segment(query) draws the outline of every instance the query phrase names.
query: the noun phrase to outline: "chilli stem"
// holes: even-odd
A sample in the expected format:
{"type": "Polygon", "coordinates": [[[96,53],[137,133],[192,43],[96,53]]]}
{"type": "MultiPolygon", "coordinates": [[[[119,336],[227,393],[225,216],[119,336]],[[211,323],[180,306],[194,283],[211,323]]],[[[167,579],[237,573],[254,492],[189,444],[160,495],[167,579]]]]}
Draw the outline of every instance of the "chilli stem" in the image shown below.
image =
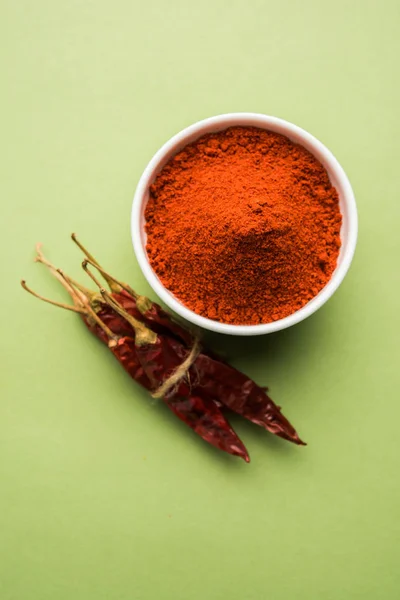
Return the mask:
{"type": "MultiPolygon", "coordinates": [[[[109,347],[114,347],[117,343],[119,336],[115,335],[109,327],[104,323],[93,309],[87,297],[82,297],[82,302],[86,310],[85,314],[89,318],[93,319],[98,326],[102,329],[109,339],[109,347]]],[[[68,278],[61,272],[60,274],[63,276],[70,285],[73,293],[77,293],[75,292],[74,285],[70,279],[68,282],[68,278]]]]}
{"type": "Polygon", "coordinates": [[[110,274],[103,269],[97,262],[92,260],[91,258],[87,257],[86,262],[96,268],[106,280],[110,280],[116,284],[131,295],[136,299],[140,296],[127,284],[118,280],[110,274]]]}
{"type": "Polygon", "coordinates": [[[108,285],[109,285],[110,289],[113,293],[118,293],[121,291],[120,287],[115,280],[104,271],[99,264],[92,254],[85,248],[77,238],[76,234],[72,232],[71,238],[74,242],[81,250],[85,255],[90,262],[100,271],[108,285]]]}
{"type": "Polygon", "coordinates": [[[129,323],[135,332],[135,342],[137,346],[152,344],[156,343],[158,338],[157,334],[129,314],[111,295],[105,288],[100,288],[100,292],[107,304],[112,308],[129,323]]]}
{"type": "Polygon", "coordinates": [[[84,270],[99,288],[100,293],[106,303],[129,323],[135,332],[135,341],[137,345],[143,345],[157,342],[157,338],[156,334],[142,323],[130,315],[112,296],[107,290],[101,286],[101,284],[88,267],[90,260],[86,259],[82,262],[82,267],[84,270]]]}
{"type": "Polygon", "coordinates": [[[58,307],[78,313],[87,316],[87,311],[82,308],[83,307],[74,306],[52,300],[41,295],[29,288],[25,281],[26,280],[21,280],[21,287],[29,293],[39,299],[43,301],[58,307]]]}
{"type": "Polygon", "coordinates": [[[76,291],[72,289],[70,284],[73,284],[76,289],[81,293],[88,297],[93,301],[97,295],[98,298],[98,294],[89,289],[82,285],[71,277],[66,275],[62,270],[58,268],[45,257],[41,249],[42,245],[40,242],[36,246],[37,257],[36,255],[35,262],[41,263],[46,266],[49,270],[60,282],[73,298],[75,300],[77,296],[81,303],[82,298],[81,298],[80,294],[76,294],[76,291]]]}

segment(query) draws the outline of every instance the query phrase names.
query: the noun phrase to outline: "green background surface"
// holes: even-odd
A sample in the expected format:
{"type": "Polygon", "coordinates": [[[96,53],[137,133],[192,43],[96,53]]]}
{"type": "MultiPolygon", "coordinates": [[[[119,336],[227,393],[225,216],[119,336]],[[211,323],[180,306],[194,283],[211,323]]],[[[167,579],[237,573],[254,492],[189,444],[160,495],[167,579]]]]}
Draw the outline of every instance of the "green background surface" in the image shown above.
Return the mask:
{"type": "Polygon", "coordinates": [[[399,442],[400,395],[399,310],[399,209],[398,182],[400,85],[398,74],[400,6],[397,1],[222,1],[176,2],[8,0],[1,3],[2,75],[1,275],[0,556],[0,596],[2,600],[232,599],[395,600],[400,595],[399,442]],[[74,316],[31,299],[17,285],[23,275],[34,288],[57,299],[66,299],[42,266],[33,264],[35,242],[42,241],[50,257],[74,276],[80,276],[80,255],[68,237],[75,229],[103,263],[144,293],[151,293],[133,256],[129,224],[131,199],[142,170],[158,147],[177,131],[201,118],[232,111],[254,111],[282,117],[302,126],[324,142],[342,163],[354,187],[360,218],[359,242],[352,269],[335,297],[309,320],[289,330],[258,339],[212,338],[218,348],[226,350],[234,363],[265,385],[310,445],[299,449],[237,419],[233,421],[252,455],[251,465],[217,453],[178,422],[164,406],[153,405],[74,316]]]}

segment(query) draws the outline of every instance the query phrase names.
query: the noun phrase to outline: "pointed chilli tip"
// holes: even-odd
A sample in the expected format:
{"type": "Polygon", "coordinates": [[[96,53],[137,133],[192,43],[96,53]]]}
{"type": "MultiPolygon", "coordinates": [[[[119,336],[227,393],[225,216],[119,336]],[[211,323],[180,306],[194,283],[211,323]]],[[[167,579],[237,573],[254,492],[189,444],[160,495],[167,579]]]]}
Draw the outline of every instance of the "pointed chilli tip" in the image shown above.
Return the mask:
{"type": "Polygon", "coordinates": [[[296,433],[295,435],[287,437],[282,436],[281,435],[282,439],[286,439],[286,440],[291,442],[299,446],[307,446],[307,443],[303,442],[296,433]]]}
{"type": "Polygon", "coordinates": [[[291,432],[287,432],[285,429],[281,429],[279,432],[270,430],[269,431],[274,434],[290,442],[300,446],[306,446],[307,444],[301,440],[296,431],[291,432]]]}
{"type": "Polygon", "coordinates": [[[295,430],[293,434],[291,437],[291,441],[292,441],[296,444],[302,446],[307,446],[307,443],[306,443],[300,439],[300,438],[296,431],[295,430]]]}
{"type": "Polygon", "coordinates": [[[231,446],[231,451],[230,453],[243,459],[246,463],[250,463],[250,457],[242,441],[240,447],[239,445],[231,446]]]}

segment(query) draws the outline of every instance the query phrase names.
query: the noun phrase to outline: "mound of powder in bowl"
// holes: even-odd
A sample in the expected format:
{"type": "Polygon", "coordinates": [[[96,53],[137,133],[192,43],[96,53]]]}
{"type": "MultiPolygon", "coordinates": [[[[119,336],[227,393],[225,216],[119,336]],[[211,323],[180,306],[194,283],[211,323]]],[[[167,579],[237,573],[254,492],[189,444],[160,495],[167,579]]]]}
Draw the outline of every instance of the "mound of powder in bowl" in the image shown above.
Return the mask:
{"type": "Polygon", "coordinates": [[[228,324],[251,325],[271,322],[286,317],[302,307],[327,284],[336,266],[340,245],[341,216],[337,192],[330,182],[326,171],[319,161],[303,147],[278,134],[253,127],[232,127],[221,132],[205,135],[176,154],[157,176],[150,189],[150,196],[146,209],[147,252],[152,267],[164,285],[187,307],[202,316],[228,324]]]}

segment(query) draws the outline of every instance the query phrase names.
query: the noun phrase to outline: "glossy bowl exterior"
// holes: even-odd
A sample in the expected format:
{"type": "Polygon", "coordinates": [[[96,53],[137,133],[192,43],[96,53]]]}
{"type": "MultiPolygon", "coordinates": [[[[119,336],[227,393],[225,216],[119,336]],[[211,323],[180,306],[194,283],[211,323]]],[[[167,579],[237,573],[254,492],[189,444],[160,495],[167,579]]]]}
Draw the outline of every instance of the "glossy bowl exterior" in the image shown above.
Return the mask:
{"type": "Polygon", "coordinates": [[[288,122],[278,118],[254,113],[233,113],[212,117],[195,123],[174,136],[154,155],[141,176],[134,196],[131,219],[131,228],[134,250],[140,266],[147,280],[155,292],[171,310],[198,327],[225,334],[246,336],[259,335],[275,332],[291,326],[305,319],[318,310],[336,291],[346,275],[352,261],[356,245],[358,229],[357,209],[353,192],[349,181],[343,169],[331,152],[319,141],[306,131],[288,122]],[[294,142],[302,145],[320,161],[327,171],[331,182],[338,192],[342,216],[341,239],[342,243],[336,268],[330,280],[320,292],[303,307],[288,317],[269,323],[257,325],[234,325],[222,323],[200,316],[186,307],[170,292],[166,289],[150,265],[147,255],[144,211],[149,198],[149,188],[156,176],[173,156],[187,145],[205,134],[220,131],[232,126],[254,126],[284,135],[294,142]]]}

